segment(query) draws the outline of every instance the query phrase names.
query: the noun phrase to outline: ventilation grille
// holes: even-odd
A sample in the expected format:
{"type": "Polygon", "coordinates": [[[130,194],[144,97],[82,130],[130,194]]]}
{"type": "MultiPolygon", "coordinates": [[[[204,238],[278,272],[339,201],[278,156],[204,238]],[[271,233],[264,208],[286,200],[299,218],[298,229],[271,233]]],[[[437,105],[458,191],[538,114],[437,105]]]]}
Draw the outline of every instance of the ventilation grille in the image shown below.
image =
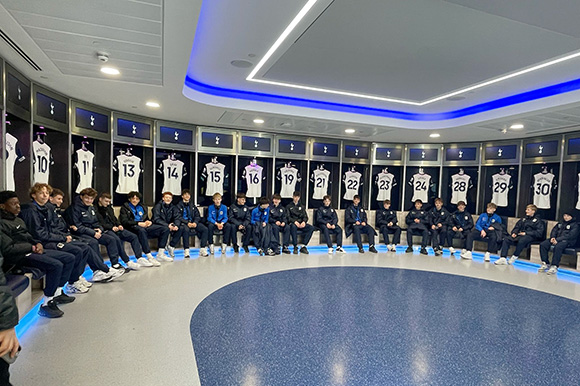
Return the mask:
{"type": "Polygon", "coordinates": [[[31,67],[37,71],[42,71],[41,67],[21,49],[19,45],[17,45],[1,28],[0,30],[0,36],[18,55],[28,63],[31,67]]]}

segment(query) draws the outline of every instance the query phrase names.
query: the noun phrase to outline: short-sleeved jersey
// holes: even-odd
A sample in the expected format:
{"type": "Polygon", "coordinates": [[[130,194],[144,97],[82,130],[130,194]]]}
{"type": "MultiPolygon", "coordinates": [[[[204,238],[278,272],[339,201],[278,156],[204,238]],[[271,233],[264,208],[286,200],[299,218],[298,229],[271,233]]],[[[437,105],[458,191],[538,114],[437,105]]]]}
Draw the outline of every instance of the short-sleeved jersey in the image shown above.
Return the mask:
{"type": "Polygon", "coordinates": [[[38,141],[33,141],[33,179],[34,183],[49,183],[49,174],[50,166],[54,164],[52,156],[51,149],[46,143],[42,143],[38,141]]]}
{"type": "Polygon", "coordinates": [[[281,187],[280,196],[283,198],[292,198],[293,193],[296,189],[296,185],[299,180],[299,174],[297,169],[293,167],[287,167],[285,166],[279,169],[280,174],[279,177],[281,181],[281,187]]]}
{"type": "Polygon", "coordinates": [[[510,187],[511,181],[511,175],[507,174],[501,174],[497,173],[492,176],[492,202],[496,204],[499,207],[508,207],[508,195],[510,187]]]}
{"type": "Polygon", "coordinates": [[[452,204],[456,204],[460,201],[463,201],[467,203],[467,191],[469,190],[471,182],[470,181],[471,177],[466,174],[456,174],[451,177],[451,187],[452,193],[450,202],[452,204]]]}
{"type": "Polygon", "coordinates": [[[352,200],[354,196],[358,194],[361,183],[362,174],[357,171],[347,171],[344,175],[345,192],[343,196],[344,200],[352,200]]]}
{"type": "Polygon", "coordinates": [[[170,192],[174,195],[181,195],[182,185],[182,180],[186,173],[185,167],[183,162],[179,160],[173,160],[168,158],[168,159],[163,160],[158,169],[158,170],[162,175],[163,173],[164,181],[162,192],[170,192]]]}
{"type": "Polygon", "coordinates": [[[534,175],[533,189],[534,193],[533,203],[540,209],[550,209],[551,205],[550,200],[555,176],[551,173],[541,173],[541,172],[534,175]]]}
{"type": "Polygon", "coordinates": [[[378,187],[378,193],[376,199],[378,201],[383,201],[391,198],[391,192],[392,188],[396,183],[393,174],[381,172],[377,175],[376,179],[376,183],[378,187]]]}
{"type": "Polygon", "coordinates": [[[87,150],[80,149],[76,151],[76,159],[75,166],[79,175],[79,182],[75,191],[76,193],[80,193],[83,189],[92,187],[93,174],[94,166],[94,155],[91,151],[87,150]]]}
{"type": "Polygon", "coordinates": [[[428,202],[428,191],[430,187],[431,181],[431,176],[427,174],[415,173],[412,178],[411,182],[413,189],[413,195],[411,201],[415,201],[419,199],[423,202],[428,202]]]}
{"type": "Polygon", "coordinates": [[[212,196],[216,193],[223,195],[223,189],[225,177],[225,164],[209,162],[205,166],[203,174],[207,176],[206,179],[206,187],[205,196],[212,196]]]}
{"type": "Polygon", "coordinates": [[[330,171],[323,169],[317,169],[313,171],[314,190],[312,198],[321,200],[324,196],[328,194],[328,190],[330,175],[330,171]]]}
{"type": "Polygon", "coordinates": [[[139,181],[142,171],[140,158],[134,155],[129,155],[123,154],[117,156],[114,165],[118,171],[118,184],[115,192],[122,194],[126,194],[132,191],[139,191],[139,181]]]}
{"type": "Polygon", "coordinates": [[[247,189],[246,196],[251,198],[262,197],[262,175],[263,169],[260,165],[254,164],[256,165],[247,165],[244,169],[244,176],[246,180],[247,184],[247,189]]]}

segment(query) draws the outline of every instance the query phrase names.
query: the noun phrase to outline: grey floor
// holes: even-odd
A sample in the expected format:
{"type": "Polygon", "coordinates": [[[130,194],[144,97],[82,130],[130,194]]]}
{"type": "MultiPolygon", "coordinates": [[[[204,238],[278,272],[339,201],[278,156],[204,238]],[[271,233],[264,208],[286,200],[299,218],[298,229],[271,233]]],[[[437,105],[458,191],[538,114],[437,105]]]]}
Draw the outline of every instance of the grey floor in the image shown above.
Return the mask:
{"type": "Polygon", "coordinates": [[[13,385],[200,385],[190,335],[190,320],[196,306],[212,292],[232,282],[259,274],[297,268],[336,266],[387,267],[447,273],[501,282],[537,290],[580,301],[580,278],[561,274],[557,277],[536,273],[536,268],[522,265],[498,267],[482,261],[480,255],[472,261],[459,260],[446,254],[442,257],[389,253],[382,249],[380,254],[363,254],[329,255],[323,252],[316,252],[307,256],[285,255],[270,257],[260,257],[254,254],[236,256],[232,254],[207,258],[177,259],[172,263],[165,263],[159,268],[148,268],[133,272],[112,283],[94,285],[90,293],[78,296],[73,304],[62,306],[65,316],[56,320],[38,319],[20,338],[23,351],[11,369],[13,385]]]}

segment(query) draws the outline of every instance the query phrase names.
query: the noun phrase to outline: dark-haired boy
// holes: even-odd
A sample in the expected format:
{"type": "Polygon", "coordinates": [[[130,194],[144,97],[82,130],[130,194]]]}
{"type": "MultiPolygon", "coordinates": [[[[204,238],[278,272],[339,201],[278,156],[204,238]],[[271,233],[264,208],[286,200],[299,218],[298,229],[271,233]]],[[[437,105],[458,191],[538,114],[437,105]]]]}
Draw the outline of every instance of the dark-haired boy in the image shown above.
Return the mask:
{"type": "Polygon", "coordinates": [[[246,197],[245,193],[239,192],[236,197],[236,203],[235,203],[229,207],[228,214],[229,220],[233,227],[230,239],[228,242],[232,243],[235,253],[239,253],[239,246],[237,240],[237,232],[242,232],[242,247],[245,253],[249,253],[249,245],[252,233],[251,226],[251,210],[246,204],[246,197]]]}
{"type": "Polygon", "coordinates": [[[456,252],[453,246],[453,238],[459,238],[463,244],[462,251],[463,255],[465,252],[465,242],[474,225],[472,215],[466,211],[466,203],[460,200],[457,204],[457,210],[450,216],[447,237],[447,241],[449,246],[449,250],[452,255],[456,252]]]}
{"type": "Polygon", "coordinates": [[[298,255],[298,252],[305,254],[309,254],[307,247],[314,231],[314,227],[308,223],[308,216],[305,205],[300,202],[300,192],[296,190],[293,194],[293,200],[286,208],[288,219],[288,225],[293,246],[293,253],[298,255]],[[303,234],[303,245],[299,251],[298,246],[298,233],[303,234]]]}
{"type": "Polygon", "coordinates": [[[328,248],[328,253],[331,254],[334,252],[332,245],[331,234],[335,234],[337,247],[336,248],[336,253],[346,253],[342,247],[342,229],[338,224],[338,219],[336,211],[331,206],[331,197],[327,195],[323,197],[323,205],[317,209],[315,216],[317,226],[319,227],[325,238],[328,248]]]}
{"type": "Polygon", "coordinates": [[[426,255],[428,254],[426,247],[429,242],[429,232],[428,228],[430,225],[430,217],[427,211],[423,210],[423,200],[417,199],[414,204],[414,208],[408,212],[406,219],[407,227],[407,238],[408,246],[406,253],[413,253],[413,234],[422,235],[421,248],[420,253],[426,255]]]}
{"type": "Polygon", "coordinates": [[[280,233],[282,233],[282,253],[287,254],[291,253],[289,249],[290,235],[289,228],[287,225],[288,222],[285,208],[281,204],[281,196],[275,193],[272,198],[272,203],[270,208],[269,221],[272,231],[272,248],[276,254],[280,254],[280,233]]]}
{"type": "Polygon", "coordinates": [[[366,212],[360,203],[360,196],[356,194],[353,198],[353,203],[345,209],[345,234],[348,238],[353,233],[353,240],[356,244],[359,250],[359,253],[364,253],[361,237],[361,234],[366,234],[369,242],[369,252],[373,253],[377,253],[375,246],[375,240],[376,232],[367,222],[367,216],[366,212]]]}
{"type": "Polygon", "coordinates": [[[258,202],[258,206],[252,210],[251,218],[251,222],[254,234],[253,236],[255,245],[260,255],[264,255],[264,253],[270,256],[276,255],[271,247],[272,230],[269,222],[270,207],[268,199],[265,197],[261,197],[258,202]]]}
{"type": "Polygon", "coordinates": [[[435,255],[442,255],[442,249],[443,245],[447,240],[447,231],[450,214],[448,210],[443,205],[443,200],[440,198],[436,198],[434,202],[434,207],[429,210],[430,231],[431,233],[432,245],[435,255]]]}
{"type": "Polygon", "coordinates": [[[181,194],[182,200],[177,205],[181,217],[182,241],[184,249],[184,258],[190,258],[190,237],[197,236],[200,240],[200,245],[199,256],[206,257],[209,255],[207,250],[208,238],[208,229],[201,221],[201,215],[197,207],[191,200],[191,194],[188,189],[184,189],[181,194]]]}
{"type": "Polygon", "coordinates": [[[166,244],[159,245],[157,256],[158,260],[172,262],[175,256],[174,252],[179,243],[182,234],[182,230],[180,227],[182,221],[179,210],[173,203],[173,194],[170,192],[164,192],[160,201],[153,207],[153,223],[169,229],[171,237],[166,244]],[[169,254],[169,257],[165,255],[165,249],[166,247],[169,254]]]}
{"type": "Polygon", "coordinates": [[[397,224],[398,220],[396,211],[395,211],[390,208],[392,202],[388,199],[383,201],[383,208],[376,211],[376,225],[383,236],[385,244],[386,244],[388,251],[396,252],[396,245],[400,243],[401,228],[397,224]],[[393,233],[392,243],[389,243],[389,235],[393,233]]]}

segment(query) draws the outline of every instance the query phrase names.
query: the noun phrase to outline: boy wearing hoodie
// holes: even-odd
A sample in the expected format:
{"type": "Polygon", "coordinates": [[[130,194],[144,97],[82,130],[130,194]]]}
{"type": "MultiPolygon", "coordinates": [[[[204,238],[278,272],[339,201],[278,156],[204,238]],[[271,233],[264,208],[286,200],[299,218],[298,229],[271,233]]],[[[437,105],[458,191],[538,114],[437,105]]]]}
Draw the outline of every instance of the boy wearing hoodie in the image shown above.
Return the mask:
{"type": "Polygon", "coordinates": [[[255,245],[258,250],[259,255],[264,255],[264,253],[270,256],[276,255],[271,247],[272,230],[269,222],[270,208],[268,199],[265,197],[261,197],[258,202],[258,206],[252,210],[251,217],[251,222],[254,233],[253,237],[255,245]]]}
{"type": "Polygon", "coordinates": [[[484,256],[484,262],[490,262],[490,253],[496,253],[498,249],[498,242],[503,232],[502,218],[499,215],[495,214],[497,208],[496,204],[489,202],[486,207],[486,212],[480,215],[475,225],[475,229],[467,235],[464,252],[461,253],[461,258],[471,260],[472,258],[473,243],[475,240],[482,241],[487,241],[488,245],[487,251],[484,256]]]}
{"type": "Polygon", "coordinates": [[[227,249],[227,243],[231,238],[232,227],[228,220],[228,209],[226,205],[221,204],[222,196],[220,193],[215,193],[212,198],[214,203],[208,207],[208,215],[207,219],[208,223],[208,235],[210,246],[210,254],[214,254],[214,232],[220,229],[223,233],[222,244],[222,254],[225,254],[227,249]]]}
{"type": "Polygon", "coordinates": [[[562,254],[567,247],[575,247],[579,232],[579,227],[573,216],[571,214],[572,211],[564,211],[563,218],[552,230],[549,238],[540,243],[540,254],[542,262],[538,272],[545,272],[549,275],[557,273],[562,254]],[[552,262],[550,267],[549,254],[549,250],[553,250],[552,262]]]}

